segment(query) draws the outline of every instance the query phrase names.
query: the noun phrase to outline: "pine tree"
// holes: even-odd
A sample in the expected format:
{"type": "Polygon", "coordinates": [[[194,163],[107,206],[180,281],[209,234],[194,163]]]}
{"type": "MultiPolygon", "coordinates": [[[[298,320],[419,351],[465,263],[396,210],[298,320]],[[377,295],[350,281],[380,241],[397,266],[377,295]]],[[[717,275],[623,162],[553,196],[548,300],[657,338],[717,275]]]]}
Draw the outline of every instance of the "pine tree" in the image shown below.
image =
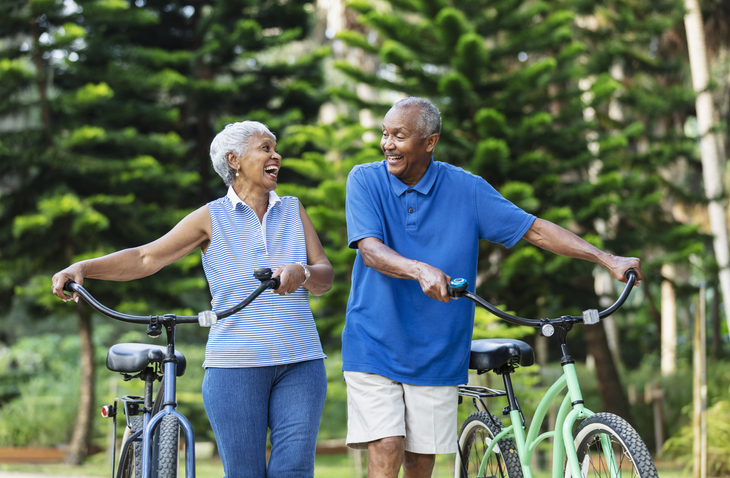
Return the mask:
{"type": "MultiPolygon", "coordinates": [[[[676,21],[676,1],[651,2],[550,2],[477,0],[455,3],[433,0],[393,1],[380,10],[363,1],[352,1],[349,6],[360,13],[360,22],[377,35],[347,31],[339,36],[346,44],[378,56],[382,66],[374,74],[341,60],[336,66],[351,78],[382,90],[429,98],[440,108],[445,125],[434,158],[461,166],[485,178],[507,198],[529,212],[570,229],[597,246],[616,254],[645,257],[646,273],[654,272],[656,251],[672,247],[679,260],[701,245],[695,230],[679,227],[661,206],[662,195],[677,193],[655,173],[658,164],[667,167],[688,148],[680,135],[646,128],[647,121],[659,121],[670,107],[651,110],[646,102],[676,70],[675,66],[650,57],[652,40],[676,21]],[[622,84],[609,76],[614,59],[631,64],[622,84]],[[619,120],[606,115],[619,87],[625,116],[619,120]],[[610,23],[603,23],[608,12],[613,12],[610,23]],[[601,26],[595,31],[590,25],[594,20],[601,26]]],[[[549,254],[522,242],[509,251],[484,243],[480,252],[479,292],[527,316],[557,316],[595,306],[599,302],[593,287],[593,264],[549,254]]],[[[600,365],[606,371],[613,363],[600,325],[590,329],[600,335],[590,340],[592,354],[610,359],[600,365]]],[[[356,103],[364,103],[382,116],[391,103],[368,102],[344,89],[339,95],[356,103]]],[[[623,393],[619,400],[604,394],[605,406],[627,416],[629,406],[623,393]]],[[[675,86],[672,106],[686,107],[687,91],[675,86]]],[[[615,369],[604,381],[608,388],[621,389],[615,369]]]]}
{"type": "MultiPolygon", "coordinates": [[[[305,38],[310,27],[309,2],[210,1],[185,3],[140,0],[133,2],[77,1],[74,9],[64,11],[64,2],[15,2],[11,15],[5,19],[21,37],[34,20],[48,30],[24,54],[48,56],[42,66],[4,67],[3,76],[16,75],[20,90],[34,78],[51,92],[39,96],[43,121],[2,133],[0,158],[11,186],[2,190],[1,231],[0,261],[15,273],[3,280],[4,314],[12,306],[42,307],[62,315],[70,310],[49,296],[50,276],[71,262],[146,243],[164,234],[189,211],[226,193],[221,181],[211,170],[208,149],[213,136],[227,122],[249,119],[264,121],[275,132],[288,125],[315,121],[322,98],[318,88],[323,80],[319,62],[328,53],[324,48],[302,55],[276,56],[283,44],[292,49],[305,38]]],[[[191,312],[209,308],[208,295],[197,252],[150,278],[123,284],[87,283],[93,294],[107,304],[134,313],[191,312]]],[[[87,308],[79,304],[76,309],[84,344],[82,400],[68,460],[80,462],[88,451],[93,400],[93,356],[91,318],[87,308]]],[[[12,120],[38,107],[19,104],[18,94],[12,96],[16,108],[6,110],[12,120]]],[[[7,57],[21,56],[24,48],[8,38],[4,52],[7,57]]],[[[2,82],[10,93],[11,83],[2,82]]]]}

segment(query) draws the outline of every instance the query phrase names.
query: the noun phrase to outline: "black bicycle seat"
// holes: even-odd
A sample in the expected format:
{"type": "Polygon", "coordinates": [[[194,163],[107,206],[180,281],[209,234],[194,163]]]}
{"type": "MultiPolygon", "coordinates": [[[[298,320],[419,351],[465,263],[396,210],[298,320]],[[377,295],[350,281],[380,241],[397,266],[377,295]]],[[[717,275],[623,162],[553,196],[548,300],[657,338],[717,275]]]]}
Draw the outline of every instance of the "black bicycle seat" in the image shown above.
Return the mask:
{"type": "Polygon", "coordinates": [[[512,362],[526,367],[534,364],[534,350],[525,342],[513,339],[480,339],[472,341],[469,368],[474,370],[485,371],[497,368],[510,362],[512,362]]]}
{"type": "MultiPolygon", "coordinates": [[[[167,347],[146,344],[130,343],[115,344],[109,349],[106,361],[106,365],[109,370],[122,373],[136,373],[141,371],[152,363],[159,363],[163,361],[167,347]]],[[[183,376],[186,366],[186,360],[182,353],[176,350],[175,355],[178,363],[177,368],[177,376],[183,376]]]]}

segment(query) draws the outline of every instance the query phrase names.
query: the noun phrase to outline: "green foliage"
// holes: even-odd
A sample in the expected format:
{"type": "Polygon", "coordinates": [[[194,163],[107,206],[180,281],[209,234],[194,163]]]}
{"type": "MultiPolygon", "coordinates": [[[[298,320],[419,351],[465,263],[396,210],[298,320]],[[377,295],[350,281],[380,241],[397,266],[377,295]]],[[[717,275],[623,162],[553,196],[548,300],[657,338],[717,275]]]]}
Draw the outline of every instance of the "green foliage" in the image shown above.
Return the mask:
{"type": "Polygon", "coordinates": [[[298,158],[288,158],[283,161],[277,193],[281,195],[292,195],[299,198],[319,235],[327,256],[335,271],[335,278],[331,291],[320,297],[312,297],[310,301],[324,347],[328,349],[339,349],[340,338],[350,287],[351,268],[357,252],[348,247],[345,213],[346,179],[349,172],[357,164],[378,160],[374,148],[362,139],[367,132],[363,127],[346,122],[341,118],[331,125],[316,125],[294,126],[287,128],[280,143],[280,148],[309,149],[298,158]]]}
{"type": "MultiPolygon", "coordinates": [[[[498,191],[532,214],[554,221],[617,255],[641,255],[645,274],[650,278],[665,261],[688,264],[689,257],[708,245],[705,237],[687,232],[666,209],[667,197],[680,199],[669,181],[658,181],[657,169],[670,177],[678,159],[690,145],[686,136],[674,134],[668,112],[691,109],[691,93],[681,85],[679,64],[661,56],[653,46],[664,31],[681,21],[681,1],[663,0],[650,6],[636,2],[595,3],[474,0],[450,6],[445,2],[398,2],[361,9],[360,23],[377,35],[356,34],[359,41],[347,42],[367,54],[377,46],[383,76],[364,71],[357,65],[339,61],[333,65],[348,77],[390,94],[390,90],[430,99],[442,112],[443,128],[434,159],[453,163],[487,179],[498,191]],[[670,241],[671,234],[681,234],[682,241],[670,241]]],[[[561,315],[568,309],[594,307],[598,299],[591,290],[592,266],[519,245],[508,251],[491,244],[480,245],[480,288],[488,298],[515,308],[520,316],[561,315]]],[[[379,99],[371,101],[344,96],[382,116],[390,105],[379,99]]],[[[683,197],[682,201],[695,202],[697,197],[683,197]]]]}
{"type": "MultiPolygon", "coordinates": [[[[720,400],[706,410],[707,422],[707,476],[719,477],[726,476],[730,473],[730,463],[727,458],[730,454],[730,400],[720,400]]],[[[693,425],[686,425],[678,433],[665,442],[664,452],[676,459],[685,466],[685,471],[689,473],[694,462],[694,447],[695,429],[693,425]]]]}
{"type": "Polygon", "coordinates": [[[69,405],[77,402],[79,376],[78,363],[79,342],[78,337],[52,334],[21,338],[13,347],[0,349],[0,446],[54,446],[65,443],[70,436],[76,413],[75,407],[69,405]]]}

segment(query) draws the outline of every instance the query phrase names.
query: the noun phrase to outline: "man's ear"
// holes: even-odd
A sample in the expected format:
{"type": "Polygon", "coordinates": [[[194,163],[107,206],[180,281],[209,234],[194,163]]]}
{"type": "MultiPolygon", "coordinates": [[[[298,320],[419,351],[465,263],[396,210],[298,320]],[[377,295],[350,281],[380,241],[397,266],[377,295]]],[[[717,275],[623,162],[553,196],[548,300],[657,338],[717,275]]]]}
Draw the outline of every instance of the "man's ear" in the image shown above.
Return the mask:
{"type": "Polygon", "coordinates": [[[432,153],[440,137],[441,136],[437,133],[433,133],[435,134],[429,135],[426,139],[426,148],[427,152],[432,153]]]}

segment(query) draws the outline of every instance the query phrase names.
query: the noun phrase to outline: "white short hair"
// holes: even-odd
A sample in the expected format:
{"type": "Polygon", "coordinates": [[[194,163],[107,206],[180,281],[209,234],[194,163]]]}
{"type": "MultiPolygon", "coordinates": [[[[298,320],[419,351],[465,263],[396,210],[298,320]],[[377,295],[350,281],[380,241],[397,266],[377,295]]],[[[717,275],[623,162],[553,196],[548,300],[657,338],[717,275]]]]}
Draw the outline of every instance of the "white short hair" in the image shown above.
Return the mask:
{"type": "Polygon", "coordinates": [[[275,139],[277,138],[268,128],[266,125],[256,121],[243,121],[228,124],[217,134],[211,143],[210,150],[210,156],[213,167],[223,180],[226,186],[230,186],[234,182],[235,176],[235,170],[230,167],[227,160],[227,155],[230,151],[238,156],[244,155],[247,151],[249,145],[248,143],[252,136],[257,133],[269,135],[275,139]]]}

